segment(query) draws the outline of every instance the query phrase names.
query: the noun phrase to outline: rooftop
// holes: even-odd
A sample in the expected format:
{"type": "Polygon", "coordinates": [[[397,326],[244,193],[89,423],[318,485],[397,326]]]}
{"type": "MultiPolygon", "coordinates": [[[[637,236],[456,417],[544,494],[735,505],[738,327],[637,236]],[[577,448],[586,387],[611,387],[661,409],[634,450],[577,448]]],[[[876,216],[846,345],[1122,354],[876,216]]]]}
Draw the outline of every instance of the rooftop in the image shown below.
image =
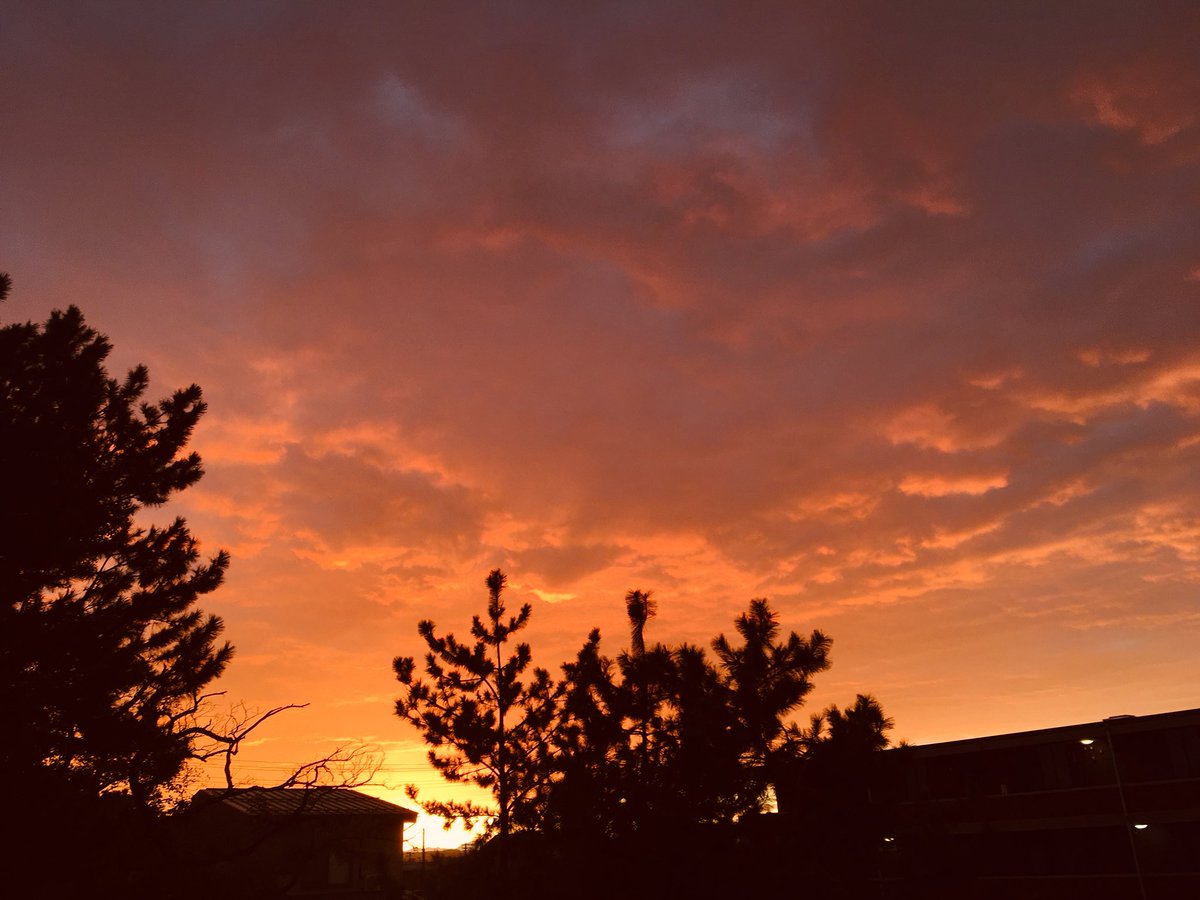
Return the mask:
{"type": "Polygon", "coordinates": [[[347,788],[326,787],[304,788],[276,788],[250,787],[233,789],[217,788],[202,789],[193,796],[193,805],[221,803],[247,815],[278,816],[297,815],[327,816],[356,815],[391,816],[402,818],[407,822],[415,821],[417,813],[406,808],[347,788]]]}
{"type": "Polygon", "coordinates": [[[1074,741],[1086,738],[1104,737],[1107,733],[1116,736],[1172,728],[1200,725],[1200,709],[1188,709],[1149,715],[1115,715],[1099,721],[995,735],[895,748],[911,755],[924,757],[958,753],[965,751],[985,750],[1041,744],[1057,741],[1074,741]]]}

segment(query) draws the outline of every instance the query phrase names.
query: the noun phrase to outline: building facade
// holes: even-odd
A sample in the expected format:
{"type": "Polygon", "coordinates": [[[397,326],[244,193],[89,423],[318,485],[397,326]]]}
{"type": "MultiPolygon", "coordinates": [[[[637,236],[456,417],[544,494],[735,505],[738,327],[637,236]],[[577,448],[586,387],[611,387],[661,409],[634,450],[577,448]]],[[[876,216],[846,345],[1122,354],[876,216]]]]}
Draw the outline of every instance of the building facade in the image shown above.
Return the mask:
{"type": "Polygon", "coordinates": [[[877,848],[875,880],[881,897],[1084,898],[1091,900],[1173,900],[1200,897],[1200,709],[1137,717],[1121,716],[1084,724],[890,750],[881,754],[869,777],[869,803],[884,824],[877,848]]]}
{"type": "Polygon", "coordinates": [[[403,896],[403,828],[417,819],[415,812],[348,788],[274,788],[204,789],[195,795],[185,821],[198,861],[193,870],[222,896],[251,896],[336,897],[342,900],[379,900],[403,896]]]}

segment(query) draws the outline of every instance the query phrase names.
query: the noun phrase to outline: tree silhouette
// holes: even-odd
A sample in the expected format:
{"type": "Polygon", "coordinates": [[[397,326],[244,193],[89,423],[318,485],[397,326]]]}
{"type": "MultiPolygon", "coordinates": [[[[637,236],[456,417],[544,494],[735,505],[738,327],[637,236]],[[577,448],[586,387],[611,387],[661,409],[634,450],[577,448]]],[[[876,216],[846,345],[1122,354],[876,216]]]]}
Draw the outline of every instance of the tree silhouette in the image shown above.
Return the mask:
{"type": "Polygon", "coordinates": [[[621,677],[614,712],[621,719],[626,738],[616,752],[620,779],[623,783],[620,796],[627,827],[643,828],[649,819],[664,812],[663,793],[668,783],[663,777],[674,740],[668,725],[672,711],[674,664],[671,648],[660,643],[645,647],[645,627],[658,611],[651,592],[632,590],[626,594],[626,609],[630,627],[630,648],[618,655],[616,663],[621,677]]]}
{"type": "Polygon", "coordinates": [[[600,631],[594,628],[574,661],[563,665],[564,676],[560,686],[561,710],[554,736],[556,752],[555,767],[558,776],[547,785],[543,825],[579,844],[614,836],[627,820],[625,789],[621,783],[621,755],[628,742],[623,711],[626,703],[621,686],[615,678],[614,663],[600,653],[600,631]]]}
{"type": "Polygon", "coordinates": [[[635,589],[628,592],[626,596],[626,608],[631,630],[631,655],[635,657],[644,655],[645,651],[644,631],[649,620],[657,614],[657,603],[653,598],[652,593],[635,589]]]}
{"type": "Polygon", "coordinates": [[[825,863],[824,876],[832,894],[851,897],[854,884],[863,878],[862,861],[868,859],[889,829],[884,808],[871,797],[872,785],[878,780],[878,752],[889,744],[888,733],[894,725],[873,695],[858,694],[853,704],[841,710],[836,704],[812,716],[809,727],[790,730],[788,754],[780,753],[776,769],[780,811],[787,813],[792,839],[825,863]]]}
{"type": "Polygon", "coordinates": [[[198,698],[229,662],[233,648],[218,641],[223,623],[195,607],[197,599],[220,585],[229,557],[222,551],[205,562],[184,520],[177,518],[165,527],[140,525],[142,509],[159,505],[201,478],[200,457],[182,452],[205,405],[195,384],[154,405],[142,401],[149,382],[145,367],[136,367],[121,382],[109,376],[103,364],[111,349],[108,340],[88,327],[77,307],[53,313],[44,326],[21,324],[0,328],[0,492],[7,504],[0,525],[0,707],[11,730],[0,746],[0,763],[11,778],[50,774],[93,795],[122,791],[144,806],[156,806],[189,757],[195,735],[187,729],[198,698]]]}
{"type": "Polygon", "coordinates": [[[794,753],[795,732],[789,737],[788,716],[801,706],[813,687],[812,676],[829,668],[830,639],[817,629],[806,639],[791,631],[785,640],[777,641],[780,631],[777,615],[762,598],[751,601],[748,610],[735,619],[735,627],[742,640],[741,646],[734,646],[722,633],[714,640],[713,647],[720,660],[735,712],[746,743],[747,763],[762,776],[761,793],[773,790],[778,778],[778,760],[794,753]]]}
{"type": "MultiPolygon", "coordinates": [[[[514,828],[541,832],[518,845],[522,896],[558,895],[567,881],[580,896],[655,896],[676,891],[701,895],[724,892],[786,887],[796,855],[817,848],[854,874],[873,830],[856,828],[848,811],[835,812],[845,787],[860,794],[870,754],[886,745],[887,720],[875,699],[863,695],[846,711],[831,706],[804,729],[792,719],[812,689],[812,677],[829,667],[830,639],[819,631],[782,634],[777,614],[765,600],[755,599],[734,622],[740,642],[720,634],[712,643],[714,655],[695,645],[649,642],[646,633],[657,607],[649,591],[632,590],[625,597],[630,646],[612,659],[602,652],[600,631],[593,629],[556,686],[540,668],[527,685],[520,677],[530,664],[530,648],[521,643],[505,663],[500,647],[529,620],[529,606],[507,619],[500,597],[505,578],[498,570],[488,576],[488,621],[473,618],[473,646],[435,635],[433,623],[424,620],[417,628],[430,649],[425,659],[426,680],[416,678],[413,658],[397,658],[393,666],[407,693],[396,703],[397,713],[424,733],[432,763],[450,780],[469,781],[492,790],[514,828]],[[746,831],[767,806],[772,789],[804,825],[775,830],[764,844],[761,832],[746,831]],[[828,821],[847,839],[842,848],[820,829],[828,821]],[[599,853],[612,864],[599,872],[593,864],[599,853]],[[586,868],[588,884],[573,883],[586,868]],[[814,789],[827,774],[828,790],[814,789]]],[[[426,810],[445,815],[480,815],[490,812],[468,803],[428,803],[426,810]]],[[[481,889],[494,874],[486,866],[476,871],[481,889]]],[[[502,835],[509,825],[499,817],[502,835]]]]}
{"type": "Polygon", "coordinates": [[[777,617],[764,600],[755,600],[735,622],[744,644],[735,647],[722,635],[713,642],[718,658],[710,660],[703,648],[690,645],[647,644],[644,632],[656,609],[649,593],[637,590],[626,595],[631,647],[612,660],[601,654],[599,631],[593,631],[574,662],[564,665],[563,712],[555,734],[557,778],[550,793],[546,811],[557,827],[569,833],[619,835],[642,831],[658,832],[682,824],[730,822],[742,814],[762,810],[771,772],[790,754],[790,714],[799,707],[812,687],[811,676],[828,666],[829,639],[817,631],[807,640],[794,633],[780,641],[777,617]]]}
{"type": "MultiPolygon", "coordinates": [[[[196,729],[207,686],[224,671],[234,651],[221,638],[222,620],[197,608],[197,600],[220,585],[229,560],[222,550],[206,560],[183,519],[162,526],[145,523],[146,513],[202,477],[200,458],[184,448],[206,407],[194,384],[155,404],[145,400],[149,373],[139,365],[118,381],[104,367],[112,345],[73,307],[53,313],[44,324],[10,324],[0,328],[0,529],[0,721],[6,723],[0,758],[7,782],[3,803],[29,828],[23,841],[5,846],[29,871],[48,841],[38,822],[88,834],[87,849],[100,854],[136,810],[150,815],[170,803],[202,736],[196,729]]],[[[9,278],[0,278],[0,298],[8,293],[9,278]]]]}
{"type": "Polygon", "coordinates": [[[433,621],[421,620],[417,630],[429,648],[423,662],[428,681],[415,676],[414,657],[397,657],[393,662],[394,673],[406,691],[395,703],[395,713],[421,731],[430,747],[429,762],[449,781],[470,782],[493,792],[497,802],[495,811],[471,803],[430,801],[421,804],[431,813],[470,820],[493,817],[503,845],[513,827],[530,827],[537,819],[534,809],[549,774],[550,735],[557,712],[557,690],[546,669],[534,668],[528,683],[522,678],[531,665],[530,645],[520,642],[506,660],[503,649],[512,635],[527,625],[532,608],[526,603],[515,616],[507,616],[502,594],[507,582],[504,574],[497,568],[485,579],[488,592],[487,622],[473,616],[471,628],[474,644],[460,643],[453,634],[437,637],[433,621]]]}
{"type": "Polygon", "coordinates": [[[700,823],[730,822],[739,815],[757,808],[759,794],[757,773],[745,765],[745,743],[731,695],[722,672],[707,656],[703,648],[684,643],[673,650],[674,669],[673,704],[675,711],[670,724],[673,741],[670,771],[670,791],[674,815],[684,821],[700,823]]]}
{"type": "Polygon", "coordinates": [[[865,755],[885,748],[888,744],[887,732],[894,726],[893,720],[886,716],[878,700],[872,695],[858,694],[854,704],[843,711],[836,705],[830,707],[821,715],[828,727],[829,735],[822,740],[823,745],[832,748],[845,755],[865,755]]]}

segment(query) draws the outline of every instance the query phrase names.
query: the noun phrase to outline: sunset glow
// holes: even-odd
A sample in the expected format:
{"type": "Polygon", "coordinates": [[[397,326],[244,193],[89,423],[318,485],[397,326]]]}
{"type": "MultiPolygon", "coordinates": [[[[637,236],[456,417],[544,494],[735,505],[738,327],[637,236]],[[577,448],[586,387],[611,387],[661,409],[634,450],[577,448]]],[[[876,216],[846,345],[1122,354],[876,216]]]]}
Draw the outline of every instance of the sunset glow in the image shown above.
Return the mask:
{"type": "MultiPolygon", "coordinates": [[[[871,691],[896,722],[895,737],[918,743],[1200,706],[1200,61],[1200,6],[1128,4],[1125,12],[1076,5],[742,4],[472,4],[10,4],[0,31],[6,125],[0,140],[0,269],[14,276],[2,321],[40,320],[72,302],[114,343],[113,371],[145,362],[154,398],[196,381],[210,406],[192,443],[206,463],[204,479],[155,517],[183,514],[206,552],[231,551],[229,581],[203,604],[222,618],[238,653],[219,688],[255,707],[310,703],[273,723],[238,759],[243,781],[256,782],[341,744],[369,743],[384,761],[372,793],[403,804],[407,782],[427,796],[479,796],[443,785],[425,763],[420,737],[394,716],[393,656],[420,654],[419,618],[462,636],[485,603],[484,575],[502,567],[512,603],[531,602],[534,662],[556,672],[597,625],[610,655],[626,645],[624,592],[652,589],[660,607],[648,638],[709,644],[754,597],[770,597],[786,628],[833,635],[833,668],[818,679],[813,710],[871,691]]],[[[427,829],[427,846],[462,841],[427,829]]]]}

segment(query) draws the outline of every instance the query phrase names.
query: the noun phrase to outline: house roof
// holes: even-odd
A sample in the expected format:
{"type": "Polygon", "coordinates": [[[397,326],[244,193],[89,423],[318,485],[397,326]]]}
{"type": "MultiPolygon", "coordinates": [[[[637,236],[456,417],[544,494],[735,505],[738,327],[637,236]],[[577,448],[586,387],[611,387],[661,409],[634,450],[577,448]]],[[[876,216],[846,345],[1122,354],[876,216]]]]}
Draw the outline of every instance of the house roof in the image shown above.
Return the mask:
{"type": "Polygon", "coordinates": [[[323,787],[307,788],[274,788],[251,787],[230,789],[211,788],[198,791],[193,797],[193,806],[219,803],[247,815],[262,816],[286,816],[299,815],[322,816],[394,816],[409,822],[416,821],[417,813],[404,807],[346,788],[323,787]]]}

